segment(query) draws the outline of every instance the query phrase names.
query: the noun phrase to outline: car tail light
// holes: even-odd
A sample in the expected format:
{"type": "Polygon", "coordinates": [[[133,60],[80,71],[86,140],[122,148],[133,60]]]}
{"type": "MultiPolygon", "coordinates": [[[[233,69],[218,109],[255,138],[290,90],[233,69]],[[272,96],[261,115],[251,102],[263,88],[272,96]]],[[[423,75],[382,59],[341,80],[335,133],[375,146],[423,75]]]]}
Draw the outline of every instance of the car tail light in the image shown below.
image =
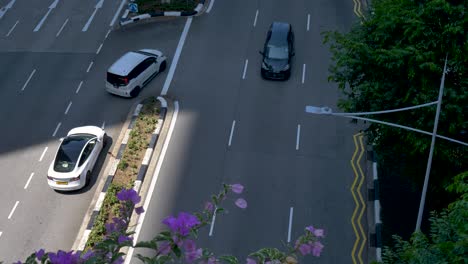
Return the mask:
{"type": "Polygon", "coordinates": [[[76,181],[80,180],[80,176],[77,177],[73,178],[72,178],[68,181],[76,181]]]}
{"type": "Polygon", "coordinates": [[[124,79],[123,77],[123,80],[126,86],[128,84],[129,80],[126,76],[124,79]]]}

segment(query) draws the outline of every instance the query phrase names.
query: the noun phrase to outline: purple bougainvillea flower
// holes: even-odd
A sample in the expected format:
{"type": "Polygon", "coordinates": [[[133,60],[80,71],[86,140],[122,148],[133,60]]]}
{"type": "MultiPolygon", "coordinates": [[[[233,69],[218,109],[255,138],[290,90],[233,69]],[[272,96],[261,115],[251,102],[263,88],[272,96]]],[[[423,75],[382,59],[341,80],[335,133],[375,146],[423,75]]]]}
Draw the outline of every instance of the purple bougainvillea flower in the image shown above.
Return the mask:
{"type": "Polygon", "coordinates": [[[184,241],[177,236],[179,235],[173,235],[172,237],[173,241],[178,247],[182,247],[184,243],[184,241]]]}
{"type": "Polygon", "coordinates": [[[185,240],[184,244],[184,248],[187,252],[191,252],[196,250],[196,245],[194,241],[190,239],[186,239],[188,240],[185,240]]]}
{"type": "Polygon", "coordinates": [[[240,208],[244,209],[247,208],[247,202],[246,200],[242,198],[238,198],[235,202],[235,205],[239,207],[240,208]]]}
{"type": "Polygon", "coordinates": [[[235,193],[240,194],[243,192],[244,186],[240,184],[234,184],[230,186],[232,191],[235,193]]]}
{"type": "Polygon", "coordinates": [[[119,257],[118,259],[112,262],[112,264],[123,264],[124,262],[124,261],[123,257],[119,257]]]}
{"type": "Polygon", "coordinates": [[[324,246],[321,242],[317,241],[312,244],[312,255],[318,257],[321,255],[322,250],[324,247],[324,246]]]}
{"type": "Polygon", "coordinates": [[[22,264],[22,262],[20,261],[16,261],[18,262],[14,262],[13,264],[22,264]]]}
{"type": "Polygon", "coordinates": [[[192,262],[198,259],[202,256],[202,249],[200,248],[198,249],[193,251],[187,252],[185,254],[185,258],[187,262],[188,263],[194,263],[192,262]]]}
{"type": "Polygon", "coordinates": [[[315,229],[313,226],[309,226],[305,228],[306,230],[311,232],[312,233],[313,233],[315,229]]]}
{"type": "Polygon", "coordinates": [[[121,201],[130,201],[134,204],[138,204],[141,200],[141,198],[138,194],[134,189],[130,188],[131,189],[123,189],[117,194],[117,198],[121,201]]]}
{"type": "Polygon", "coordinates": [[[162,223],[168,226],[172,232],[176,232],[182,236],[187,236],[190,232],[192,228],[200,224],[200,222],[197,217],[191,214],[184,212],[180,212],[177,218],[170,216],[164,219],[162,223]]]}
{"type": "Polygon", "coordinates": [[[251,258],[247,258],[247,262],[245,263],[250,264],[257,264],[257,262],[251,258]]]}
{"type": "Polygon", "coordinates": [[[210,212],[213,212],[214,208],[213,203],[209,202],[206,202],[205,205],[204,210],[206,210],[210,212]]]}
{"type": "Polygon", "coordinates": [[[219,263],[219,262],[216,258],[212,256],[213,257],[211,257],[207,260],[207,264],[215,264],[219,263]]]}
{"type": "Polygon", "coordinates": [[[96,254],[91,250],[87,250],[89,251],[85,251],[87,252],[81,256],[81,259],[86,261],[87,260],[94,256],[96,254]]]}
{"type": "Polygon", "coordinates": [[[145,211],[143,208],[143,206],[139,206],[141,207],[136,207],[135,210],[136,214],[140,215],[141,214],[145,211]]]}
{"type": "Polygon", "coordinates": [[[43,257],[45,253],[44,249],[39,249],[41,250],[36,251],[35,256],[36,254],[36,257],[38,260],[42,260],[42,256],[43,257]]]}
{"type": "Polygon", "coordinates": [[[312,251],[312,246],[308,244],[301,244],[299,247],[299,249],[300,253],[304,256],[310,254],[312,251]]]}
{"type": "Polygon", "coordinates": [[[119,235],[118,239],[118,243],[121,244],[127,241],[132,241],[132,238],[127,236],[121,235],[119,235]]]}
{"type": "Polygon", "coordinates": [[[316,237],[320,237],[323,238],[324,236],[324,230],[322,229],[315,229],[313,232],[313,233],[316,237]]]}
{"type": "Polygon", "coordinates": [[[159,246],[159,248],[158,253],[162,255],[168,255],[171,251],[172,248],[170,243],[166,241],[163,241],[159,246]]]}
{"type": "Polygon", "coordinates": [[[105,226],[107,235],[108,234],[112,233],[117,230],[115,223],[106,223],[105,226]]]}
{"type": "Polygon", "coordinates": [[[51,263],[52,264],[73,264],[78,263],[80,257],[78,252],[78,254],[73,253],[73,251],[66,252],[61,250],[60,250],[56,253],[49,253],[49,259],[51,263]]]}

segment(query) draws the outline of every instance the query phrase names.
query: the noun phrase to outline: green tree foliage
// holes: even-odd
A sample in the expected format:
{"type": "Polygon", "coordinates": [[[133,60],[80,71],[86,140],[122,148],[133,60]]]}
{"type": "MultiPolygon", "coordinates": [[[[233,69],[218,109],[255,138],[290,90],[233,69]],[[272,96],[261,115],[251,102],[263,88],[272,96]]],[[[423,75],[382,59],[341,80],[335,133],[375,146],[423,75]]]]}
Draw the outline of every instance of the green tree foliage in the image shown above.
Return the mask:
{"type": "Polygon", "coordinates": [[[409,241],[405,241],[400,237],[394,235],[395,243],[394,248],[386,247],[383,253],[383,262],[391,264],[415,263],[446,263],[455,264],[468,263],[468,171],[455,177],[455,182],[446,189],[461,196],[459,199],[452,203],[439,214],[433,212],[430,220],[431,224],[430,231],[430,235],[428,236],[421,232],[414,233],[409,241]]]}
{"type": "MultiPolygon", "coordinates": [[[[373,4],[373,12],[360,22],[355,24],[349,33],[325,32],[325,43],[330,45],[333,58],[329,80],[337,83],[346,96],[339,103],[339,107],[348,112],[362,112],[401,108],[436,101],[438,94],[445,58],[448,53],[448,71],[445,82],[445,90],[437,134],[467,142],[468,120],[468,47],[468,0],[376,0],[373,4]]],[[[376,144],[381,153],[390,147],[394,151],[423,160],[427,157],[431,137],[414,132],[382,125],[372,124],[368,130],[371,142],[376,144]]],[[[468,148],[458,144],[439,139],[436,143],[434,166],[435,174],[443,175],[439,180],[445,180],[444,184],[450,184],[445,176],[458,174],[465,169],[468,162],[468,148]]],[[[436,105],[404,112],[372,116],[380,120],[401,124],[432,132],[436,105]]],[[[426,167],[424,161],[415,166],[426,167]]],[[[418,178],[423,176],[424,172],[418,171],[418,178]]]]}

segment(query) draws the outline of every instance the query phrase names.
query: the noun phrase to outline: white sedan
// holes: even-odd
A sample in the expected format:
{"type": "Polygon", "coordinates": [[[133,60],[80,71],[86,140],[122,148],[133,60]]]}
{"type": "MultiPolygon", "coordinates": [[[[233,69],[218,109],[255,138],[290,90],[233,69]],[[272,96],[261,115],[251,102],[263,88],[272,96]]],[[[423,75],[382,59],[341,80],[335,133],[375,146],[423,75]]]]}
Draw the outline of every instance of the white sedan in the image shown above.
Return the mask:
{"type": "Polygon", "coordinates": [[[51,188],[56,190],[67,191],[77,190],[82,188],[89,183],[91,176],[91,172],[103,148],[106,134],[104,130],[95,126],[85,126],[75,128],[69,131],[66,137],[62,140],[54,159],[50,165],[48,171],[48,183],[51,188]]]}

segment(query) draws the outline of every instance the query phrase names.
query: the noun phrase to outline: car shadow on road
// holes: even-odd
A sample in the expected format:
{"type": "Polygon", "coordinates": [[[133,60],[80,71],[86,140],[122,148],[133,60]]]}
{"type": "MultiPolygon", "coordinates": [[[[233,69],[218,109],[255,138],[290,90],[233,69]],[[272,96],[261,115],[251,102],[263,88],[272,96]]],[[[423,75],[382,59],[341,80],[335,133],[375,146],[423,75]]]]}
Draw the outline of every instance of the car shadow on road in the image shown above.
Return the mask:
{"type": "MultiPolygon", "coordinates": [[[[99,179],[99,175],[104,173],[103,169],[108,162],[112,154],[111,153],[111,148],[113,144],[113,139],[106,134],[105,143],[105,144],[97,160],[94,168],[91,174],[91,178],[89,184],[87,185],[83,188],[79,190],[71,191],[63,191],[55,190],[57,193],[67,195],[77,195],[88,192],[89,191],[93,188],[98,181],[99,179]]],[[[107,176],[108,175],[103,175],[103,177],[107,176]]]]}

